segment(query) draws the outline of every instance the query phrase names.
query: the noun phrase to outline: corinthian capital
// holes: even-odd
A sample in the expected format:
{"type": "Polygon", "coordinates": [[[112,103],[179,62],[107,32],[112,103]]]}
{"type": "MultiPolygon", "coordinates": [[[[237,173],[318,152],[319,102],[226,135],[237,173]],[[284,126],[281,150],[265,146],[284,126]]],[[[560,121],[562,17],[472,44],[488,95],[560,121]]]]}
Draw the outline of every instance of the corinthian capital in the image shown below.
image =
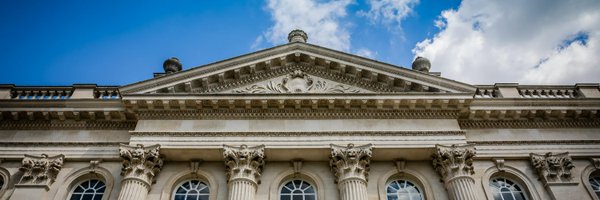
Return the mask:
{"type": "Polygon", "coordinates": [[[436,145],[436,150],[433,156],[433,166],[435,170],[439,173],[444,181],[447,181],[453,178],[461,176],[470,176],[474,173],[472,164],[473,162],[473,158],[475,155],[475,150],[474,146],[470,145],[457,146],[457,145],[446,146],[442,145],[436,145]]]}
{"type": "Polygon", "coordinates": [[[42,156],[25,155],[25,157],[22,161],[22,166],[18,169],[24,173],[20,180],[18,184],[29,184],[44,185],[48,186],[53,183],[57,175],[62,168],[64,159],[64,155],[60,155],[49,157],[45,154],[40,155],[42,156]]]}
{"type": "Polygon", "coordinates": [[[127,145],[121,144],[120,149],[120,156],[123,160],[123,166],[121,174],[125,179],[137,179],[143,181],[150,186],[153,182],[154,177],[159,173],[163,165],[163,160],[159,153],[160,149],[160,145],[155,145],[144,147],[144,145],[131,146],[127,145]]]}
{"type": "Polygon", "coordinates": [[[361,146],[355,146],[351,143],[346,146],[331,145],[331,154],[330,165],[333,172],[336,178],[336,183],[339,183],[349,179],[359,179],[368,182],[368,177],[370,161],[372,156],[372,145],[370,144],[365,145],[361,146]]]}
{"type": "Polygon", "coordinates": [[[531,153],[530,158],[533,166],[536,170],[540,179],[544,183],[555,182],[566,181],[570,180],[571,176],[571,169],[574,168],[571,157],[569,156],[568,152],[558,154],[548,153],[543,155],[531,153]]]}
{"type": "Polygon", "coordinates": [[[249,147],[246,145],[241,145],[240,147],[236,147],[224,145],[224,149],[223,154],[225,162],[226,168],[226,174],[229,181],[233,181],[239,179],[243,179],[251,181],[255,184],[259,184],[261,175],[264,165],[264,160],[265,156],[264,151],[264,145],[257,146],[253,147],[249,147]]]}

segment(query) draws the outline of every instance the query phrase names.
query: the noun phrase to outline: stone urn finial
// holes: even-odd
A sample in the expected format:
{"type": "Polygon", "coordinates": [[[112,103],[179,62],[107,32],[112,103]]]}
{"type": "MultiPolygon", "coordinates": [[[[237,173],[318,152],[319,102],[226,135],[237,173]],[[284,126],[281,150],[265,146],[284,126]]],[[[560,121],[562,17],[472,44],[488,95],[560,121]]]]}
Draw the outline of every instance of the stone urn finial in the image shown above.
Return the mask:
{"type": "Polygon", "coordinates": [[[425,72],[429,72],[431,65],[430,61],[426,58],[418,56],[413,62],[412,65],[412,69],[418,71],[425,72]]]}
{"type": "Polygon", "coordinates": [[[290,43],[295,42],[307,42],[308,36],[305,31],[298,29],[294,29],[296,30],[291,31],[288,36],[288,40],[290,43]]]}
{"type": "Polygon", "coordinates": [[[178,58],[174,57],[172,57],[164,61],[163,66],[165,73],[172,73],[177,72],[182,70],[182,65],[178,58]]]}

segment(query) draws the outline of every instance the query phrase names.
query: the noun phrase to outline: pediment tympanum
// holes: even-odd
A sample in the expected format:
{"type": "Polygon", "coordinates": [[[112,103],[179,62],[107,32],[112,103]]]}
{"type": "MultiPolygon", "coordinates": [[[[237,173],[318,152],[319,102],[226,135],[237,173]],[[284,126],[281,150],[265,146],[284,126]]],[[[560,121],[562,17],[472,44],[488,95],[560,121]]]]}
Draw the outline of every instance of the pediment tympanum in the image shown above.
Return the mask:
{"type": "Polygon", "coordinates": [[[242,93],[260,94],[283,93],[373,93],[371,91],[326,79],[312,75],[311,75],[299,69],[285,75],[264,81],[245,86],[224,91],[221,93],[237,93],[244,94],[242,93]]]}

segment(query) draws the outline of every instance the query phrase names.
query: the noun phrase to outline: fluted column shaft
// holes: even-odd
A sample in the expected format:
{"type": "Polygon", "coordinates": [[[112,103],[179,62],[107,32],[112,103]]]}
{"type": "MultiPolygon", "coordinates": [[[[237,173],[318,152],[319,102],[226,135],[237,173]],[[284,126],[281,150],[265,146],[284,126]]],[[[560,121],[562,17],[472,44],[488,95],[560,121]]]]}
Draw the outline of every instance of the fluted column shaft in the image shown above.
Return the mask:
{"type": "Polygon", "coordinates": [[[341,200],[368,200],[367,189],[368,177],[370,160],[372,153],[370,144],[356,147],[350,143],[347,147],[334,145],[331,145],[331,155],[330,166],[336,177],[336,182],[338,184],[341,200]]]}
{"type": "Polygon", "coordinates": [[[368,199],[367,192],[367,182],[363,180],[355,179],[351,179],[340,183],[339,184],[340,195],[342,200],[366,200],[368,199]]]}
{"type": "Polygon", "coordinates": [[[126,145],[121,145],[120,150],[120,155],[123,160],[123,166],[121,174],[124,177],[121,186],[121,190],[119,194],[118,200],[145,200],[147,196],[154,178],[160,171],[163,165],[163,161],[159,154],[160,146],[156,145],[145,147],[141,145],[134,147],[126,145]]]}
{"type": "Polygon", "coordinates": [[[477,199],[475,195],[474,186],[475,182],[473,178],[469,177],[458,177],[446,183],[446,188],[447,188],[450,199],[459,200],[477,200],[477,199]]]}
{"type": "Polygon", "coordinates": [[[240,179],[232,181],[229,184],[229,199],[232,200],[254,200],[257,188],[255,184],[251,181],[240,179]]]}
{"type": "Polygon", "coordinates": [[[245,145],[238,147],[226,146],[225,144],[223,154],[226,167],[226,173],[228,180],[228,200],[255,200],[256,193],[258,185],[260,182],[260,178],[264,164],[264,145],[253,147],[249,147],[245,145]]]}
{"type": "Polygon", "coordinates": [[[454,145],[450,146],[436,145],[436,152],[433,157],[433,166],[440,175],[445,184],[446,190],[447,188],[449,198],[452,200],[477,200],[477,196],[474,188],[475,182],[473,178],[472,179],[473,169],[472,165],[475,152],[475,148],[470,145],[458,146],[454,145]]]}

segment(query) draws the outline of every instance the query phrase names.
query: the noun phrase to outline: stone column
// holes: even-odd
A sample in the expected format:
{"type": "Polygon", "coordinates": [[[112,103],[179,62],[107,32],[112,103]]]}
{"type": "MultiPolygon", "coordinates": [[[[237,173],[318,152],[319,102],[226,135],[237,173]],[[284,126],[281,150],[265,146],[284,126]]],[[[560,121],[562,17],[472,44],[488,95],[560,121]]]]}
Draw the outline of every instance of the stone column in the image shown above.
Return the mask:
{"type": "Polygon", "coordinates": [[[160,145],[154,145],[146,147],[142,145],[138,145],[134,147],[122,144],[120,148],[120,155],[123,160],[123,166],[121,174],[123,178],[121,185],[121,190],[118,199],[121,200],[145,200],[155,177],[160,171],[163,164],[163,160],[160,156],[159,149],[160,151],[160,145]]]}
{"type": "Polygon", "coordinates": [[[46,199],[50,186],[55,180],[63,165],[64,159],[64,155],[60,155],[49,157],[45,153],[40,156],[26,155],[22,162],[22,166],[19,169],[23,174],[20,180],[15,186],[15,190],[10,199],[46,199]]]}
{"type": "Polygon", "coordinates": [[[532,165],[536,169],[539,179],[544,185],[553,200],[572,199],[574,194],[586,193],[578,187],[578,183],[572,179],[571,170],[574,166],[568,152],[556,154],[550,153],[543,155],[531,153],[530,157],[532,165]]]}
{"type": "Polygon", "coordinates": [[[249,147],[245,145],[241,145],[240,147],[235,147],[224,145],[224,149],[223,154],[226,167],[226,173],[228,181],[228,188],[229,192],[228,197],[229,200],[254,200],[255,198],[263,167],[264,167],[264,145],[252,147],[249,147]]]}
{"type": "Polygon", "coordinates": [[[360,146],[354,146],[354,144],[349,144],[346,146],[339,146],[331,144],[331,155],[330,166],[336,178],[336,183],[338,184],[341,200],[368,200],[367,189],[367,185],[370,161],[372,154],[372,146],[371,144],[360,146]]]}
{"type": "Polygon", "coordinates": [[[452,146],[436,145],[436,151],[433,156],[433,167],[441,176],[447,190],[449,198],[452,200],[478,200],[477,195],[474,189],[475,185],[475,179],[471,176],[474,173],[472,164],[475,153],[475,148],[471,145],[465,145],[461,146],[453,145],[452,146]]]}

